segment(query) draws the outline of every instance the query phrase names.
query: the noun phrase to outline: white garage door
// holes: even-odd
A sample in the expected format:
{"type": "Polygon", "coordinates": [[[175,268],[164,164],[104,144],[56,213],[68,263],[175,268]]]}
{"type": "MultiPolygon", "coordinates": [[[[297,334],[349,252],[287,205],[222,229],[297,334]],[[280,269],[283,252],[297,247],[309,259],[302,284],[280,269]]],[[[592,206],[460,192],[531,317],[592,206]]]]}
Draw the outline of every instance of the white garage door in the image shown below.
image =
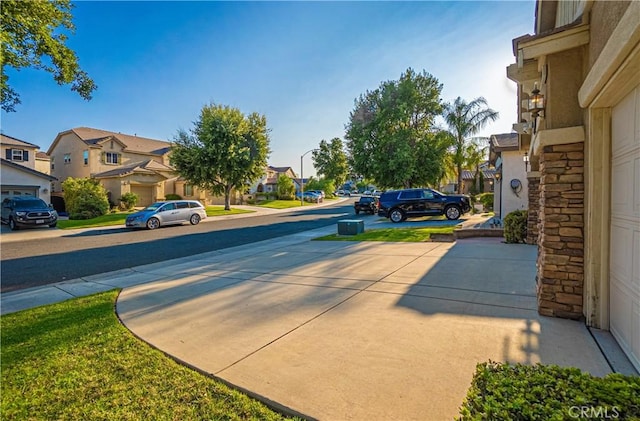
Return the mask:
{"type": "Polygon", "coordinates": [[[640,370],[640,86],[638,86],[618,104],[612,109],[612,173],[611,196],[610,290],[610,327],[612,333],[637,369],[640,370]]]}
{"type": "Polygon", "coordinates": [[[32,188],[12,187],[2,186],[0,192],[1,190],[0,197],[0,201],[4,200],[7,197],[12,197],[16,196],[20,197],[25,196],[37,196],[37,188],[32,188]]]}
{"type": "Polygon", "coordinates": [[[153,203],[153,187],[147,186],[137,186],[131,185],[131,192],[138,195],[138,200],[136,206],[147,206],[153,203]]]}

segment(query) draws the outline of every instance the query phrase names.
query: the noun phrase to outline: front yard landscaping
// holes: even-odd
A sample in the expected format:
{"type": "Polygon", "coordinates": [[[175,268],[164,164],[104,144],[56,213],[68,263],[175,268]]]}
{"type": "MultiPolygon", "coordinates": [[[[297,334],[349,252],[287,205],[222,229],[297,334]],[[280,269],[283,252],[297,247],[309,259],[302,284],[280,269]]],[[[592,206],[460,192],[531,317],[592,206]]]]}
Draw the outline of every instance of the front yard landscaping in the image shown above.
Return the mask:
{"type": "MultiPolygon", "coordinates": [[[[264,200],[259,202],[254,205],[257,206],[274,209],[286,209],[291,208],[300,207],[300,200],[264,200]]],[[[305,200],[304,206],[316,205],[316,203],[306,202],[305,200]]]]}
{"type": "Polygon", "coordinates": [[[125,420],[160,419],[171,420],[238,419],[279,420],[286,418],[259,402],[215,380],[183,366],[137,339],[119,322],[114,311],[118,290],[106,292],[7,315],[1,317],[1,412],[3,420],[46,419],[84,420],[113,419],[125,420]]]}
{"type": "Polygon", "coordinates": [[[353,235],[343,235],[333,234],[316,238],[313,240],[324,241],[376,241],[399,242],[420,242],[429,241],[432,234],[452,234],[457,226],[446,226],[444,227],[422,228],[397,228],[375,229],[369,230],[359,234],[353,235]]]}

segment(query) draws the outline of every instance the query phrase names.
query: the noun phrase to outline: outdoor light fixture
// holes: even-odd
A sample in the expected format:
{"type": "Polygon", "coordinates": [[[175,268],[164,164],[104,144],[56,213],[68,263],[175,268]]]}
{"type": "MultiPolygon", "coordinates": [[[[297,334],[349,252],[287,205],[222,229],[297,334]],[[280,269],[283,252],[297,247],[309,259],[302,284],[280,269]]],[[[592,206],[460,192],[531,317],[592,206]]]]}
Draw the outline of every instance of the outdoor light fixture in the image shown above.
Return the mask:
{"type": "Polygon", "coordinates": [[[545,100],[544,95],[540,93],[537,82],[536,82],[529,98],[528,103],[528,111],[531,112],[532,116],[534,119],[538,117],[540,113],[544,111],[545,107],[545,100]]]}
{"type": "Polygon", "coordinates": [[[528,166],[530,161],[529,158],[528,153],[525,151],[523,158],[523,160],[525,164],[525,172],[528,172],[528,166]]]}
{"type": "Polygon", "coordinates": [[[497,182],[499,182],[501,177],[501,173],[500,172],[496,172],[494,176],[497,182]]]}

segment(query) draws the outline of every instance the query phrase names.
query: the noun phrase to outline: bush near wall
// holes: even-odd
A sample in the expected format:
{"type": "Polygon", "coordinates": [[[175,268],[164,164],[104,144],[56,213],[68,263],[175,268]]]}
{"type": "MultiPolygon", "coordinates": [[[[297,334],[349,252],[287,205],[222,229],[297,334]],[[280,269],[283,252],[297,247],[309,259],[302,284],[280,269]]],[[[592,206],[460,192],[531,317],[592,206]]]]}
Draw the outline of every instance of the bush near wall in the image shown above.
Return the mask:
{"type": "Polygon", "coordinates": [[[562,368],[555,365],[540,365],[531,366],[519,364],[512,365],[489,361],[476,365],[476,371],[466,398],[460,410],[459,421],[492,420],[556,420],[603,419],[640,420],[640,377],[617,374],[610,374],[602,378],[593,376],[576,368],[562,368]]]}
{"type": "Polygon", "coordinates": [[[165,200],[182,200],[182,198],[180,195],[176,194],[166,194],[165,196],[165,200]]]}
{"type": "Polygon", "coordinates": [[[128,193],[123,194],[121,198],[120,199],[121,205],[124,210],[130,210],[134,208],[137,203],[138,199],[138,195],[134,193],[130,192],[126,192],[128,193]]]}
{"type": "Polygon", "coordinates": [[[504,229],[504,236],[506,243],[525,243],[527,236],[527,220],[528,212],[525,210],[517,210],[506,215],[503,221],[504,229]]]}
{"type": "Polygon", "coordinates": [[[485,211],[492,211],[493,209],[494,197],[494,193],[482,193],[475,196],[476,203],[477,202],[482,203],[483,207],[485,211]]]}
{"type": "Polygon", "coordinates": [[[65,205],[70,219],[89,219],[104,215],[109,211],[110,207],[106,191],[102,185],[96,180],[88,178],[75,178],[69,177],[62,183],[65,205]]]}

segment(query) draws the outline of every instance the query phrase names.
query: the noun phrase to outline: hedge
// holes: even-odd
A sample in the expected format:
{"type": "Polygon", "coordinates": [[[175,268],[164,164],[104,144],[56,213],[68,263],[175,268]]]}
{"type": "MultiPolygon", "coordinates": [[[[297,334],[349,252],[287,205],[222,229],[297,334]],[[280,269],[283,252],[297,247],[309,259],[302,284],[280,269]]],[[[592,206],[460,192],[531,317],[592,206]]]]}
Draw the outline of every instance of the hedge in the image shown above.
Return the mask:
{"type": "Polygon", "coordinates": [[[476,365],[475,375],[460,412],[459,421],[484,420],[552,420],[607,419],[640,420],[640,377],[617,374],[610,374],[604,377],[595,377],[576,368],[564,368],[554,365],[546,365],[538,364],[534,366],[519,364],[498,363],[490,361],[476,365]]]}
{"type": "Polygon", "coordinates": [[[522,243],[526,242],[527,234],[527,222],[528,212],[525,210],[516,210],[506,215],[503,222],[504,226],[504,235],[506,243],[522,243]]]}

